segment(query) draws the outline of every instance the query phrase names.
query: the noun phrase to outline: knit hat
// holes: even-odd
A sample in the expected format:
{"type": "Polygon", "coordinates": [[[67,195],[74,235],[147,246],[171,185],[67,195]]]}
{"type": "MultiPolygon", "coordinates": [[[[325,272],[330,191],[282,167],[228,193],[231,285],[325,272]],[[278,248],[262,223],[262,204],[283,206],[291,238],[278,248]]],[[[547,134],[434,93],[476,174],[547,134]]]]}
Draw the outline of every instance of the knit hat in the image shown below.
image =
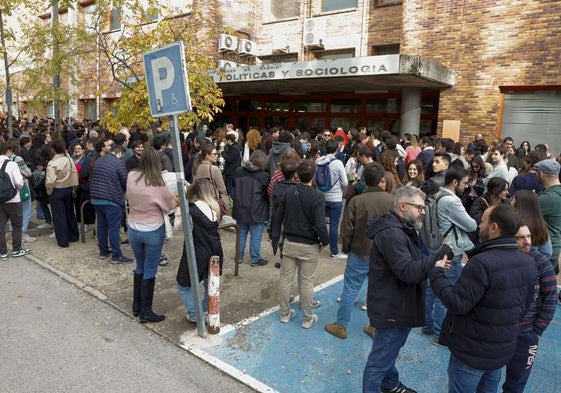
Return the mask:
{"type": "Polygon", "coordinates": [[[561,166],[556,160],[552,159],[545,159],[541,161],[540,161],[535,164],[533,168],[538,171],[542,172],[543,174],[550,175],[559,175],[560,170],[561,166]]]}

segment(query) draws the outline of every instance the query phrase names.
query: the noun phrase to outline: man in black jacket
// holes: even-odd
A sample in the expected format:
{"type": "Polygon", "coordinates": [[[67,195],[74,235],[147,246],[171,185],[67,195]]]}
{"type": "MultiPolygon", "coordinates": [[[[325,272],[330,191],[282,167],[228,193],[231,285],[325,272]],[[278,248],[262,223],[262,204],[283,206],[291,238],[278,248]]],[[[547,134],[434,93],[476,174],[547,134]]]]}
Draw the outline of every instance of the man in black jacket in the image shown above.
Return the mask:
{"type": "Polygon", "coordinates": [[[367,361],[363,375],[363,392],[374,393],[384,392],[413,393],[416,392],[400,383],[399,374],[395,366],[395,362],[401,348],[404,344],[412,327],[419,327],[424,325],[424,312],[426,280],[429,272],[434,266],[449,267],[448,259],[453,259],[453,251],[445,243],[436,254],[422,259],[416,229],[421,229],[424,212],[425,194],[417,188],[406,186],[397,191],[394,201],[394,210],[370,221],[366,229],[366,235],[373,240],[370,257],[369,279],[367,297],[368,314],[371,326],[376,328],[371,351],[367,361]]]}
{"type": "Polygon", "coordinates": [[[280,237],[281,229],[284,237],[283,246],[283,262],[281,266],[280,289],[280,304],[281,322],[286,323],[296,316],[296,311],[289,308],[289,303],[294,275],[297,271],[302,282],[299,289],[301,309],[303,313],[302,328],[309,329],[318,322],[318,316],[312,313],[313,289],[314,274],[318,264],[319,254],[322,247],[329,243],[329,239],[325,221],[325,199],[322,192],[311,187],[311,183],[315,175],[316,165],[313,160],[304,160],[297,166],[297,173],[301,183],[292,186],[285,191],[276,214],[273,229],[273,247],[276,251],[280,237]]]}
{"type": "Polygon", "coordinates": [[[448,310],[441,331],[440,342],[448,346],[451,352],[448,368],[449,392],[497,392],[500,379],[501,369],[514,355],[519,331],[518,322],[523,316],[532,298],[536,274],[535,264],[532,257],[519,251],[515,235],[519,228],[519,219],[515,209],[509,205],[502,204],[486,209],[479,226],[481,243],[474,249],[466,253],[470,257],[455,285],[451,285],[442,268],[431,269],[430,278],[432,289],[448,310]]]}
{"type": "Polygon", "coordinates": [[[233,180],[234,176],[234,172],[240,167],[241,163],[241,152],[240,145],[236,142],[236,138],[234,134],[227,134],[225,139],[226,149],[222,152],[222,156],[224,159],[224,171],[225,183],[228,194],[233,198],[234,191],[233,180]]]}

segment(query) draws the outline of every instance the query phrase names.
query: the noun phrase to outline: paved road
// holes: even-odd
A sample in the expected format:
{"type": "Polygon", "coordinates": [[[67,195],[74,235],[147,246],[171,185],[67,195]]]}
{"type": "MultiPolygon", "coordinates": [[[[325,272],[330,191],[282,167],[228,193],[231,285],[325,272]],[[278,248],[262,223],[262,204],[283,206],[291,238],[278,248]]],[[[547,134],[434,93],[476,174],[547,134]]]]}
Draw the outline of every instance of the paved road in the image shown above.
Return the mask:
{"type": "Polygon", "coordinates": [[[175,391],[188,392],[248,392],[252,390],[172,344],[105,303],[70,284],[25,258],[0,261],[0,364],[1,392],[148,392],[175,391]]]}

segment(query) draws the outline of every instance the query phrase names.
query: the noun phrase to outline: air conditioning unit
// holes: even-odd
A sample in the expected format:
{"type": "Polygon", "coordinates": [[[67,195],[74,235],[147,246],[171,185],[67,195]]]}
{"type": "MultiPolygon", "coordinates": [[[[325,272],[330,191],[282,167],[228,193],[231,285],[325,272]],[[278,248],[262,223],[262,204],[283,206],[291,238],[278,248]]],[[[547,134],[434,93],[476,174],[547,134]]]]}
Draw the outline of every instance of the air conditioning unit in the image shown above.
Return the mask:
{"type": "Polygon", "coordinates": [[[224,70],[237,67],[237,63],[232,61],[223,60],[219,60],[218,63],[218,67],[220,70],[224,70]]]}
{"type": "Polygon", "coordinates": [[[236,36],[225,34],[220,34],[219,37],[219,52],[231,52],[235,51],[238,47],[238,39],[236,36]]]}
{"type": "Polygon", "coordinates": [[[250,56],[255,56],[257,51],[257,46],[255,42],[245,39],[241,39],[239,43],[239,46],[238,51],[241,55],[250,56]]]}
{"type": "Polygon", "coordinates": [[[304,21],[304,25],[303,44],[306,48],[311,49],[324,49],[323,41],[325,37],[326,31],[326,20],[319,18],[309,18],[304,21]]]}
{"type": "Polygon", "coordinates": [[[279,35],[281,34],[273,36],[272,41],[272,53],[275,54],[288,53],[289,51],[289,47],[287,41],[287,37],[284,35],[279,35]]]}

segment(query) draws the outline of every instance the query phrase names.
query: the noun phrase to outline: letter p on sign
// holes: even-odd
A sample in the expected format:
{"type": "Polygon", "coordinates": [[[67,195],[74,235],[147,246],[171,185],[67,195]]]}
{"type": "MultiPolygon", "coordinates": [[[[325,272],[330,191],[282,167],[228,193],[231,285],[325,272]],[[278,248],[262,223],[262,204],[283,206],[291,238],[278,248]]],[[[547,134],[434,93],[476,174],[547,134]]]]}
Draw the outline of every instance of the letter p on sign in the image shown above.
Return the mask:
{"type": "Polygon", "coordinates": [[[191,110],[191,106],[186,69],[184,63],[184,52],[182,43],[178,42],[162,48],[147,52],[143,55],[146,80],[150,105],[151,115],[155,117],[166,116],[186,112],[191,110]]]}

